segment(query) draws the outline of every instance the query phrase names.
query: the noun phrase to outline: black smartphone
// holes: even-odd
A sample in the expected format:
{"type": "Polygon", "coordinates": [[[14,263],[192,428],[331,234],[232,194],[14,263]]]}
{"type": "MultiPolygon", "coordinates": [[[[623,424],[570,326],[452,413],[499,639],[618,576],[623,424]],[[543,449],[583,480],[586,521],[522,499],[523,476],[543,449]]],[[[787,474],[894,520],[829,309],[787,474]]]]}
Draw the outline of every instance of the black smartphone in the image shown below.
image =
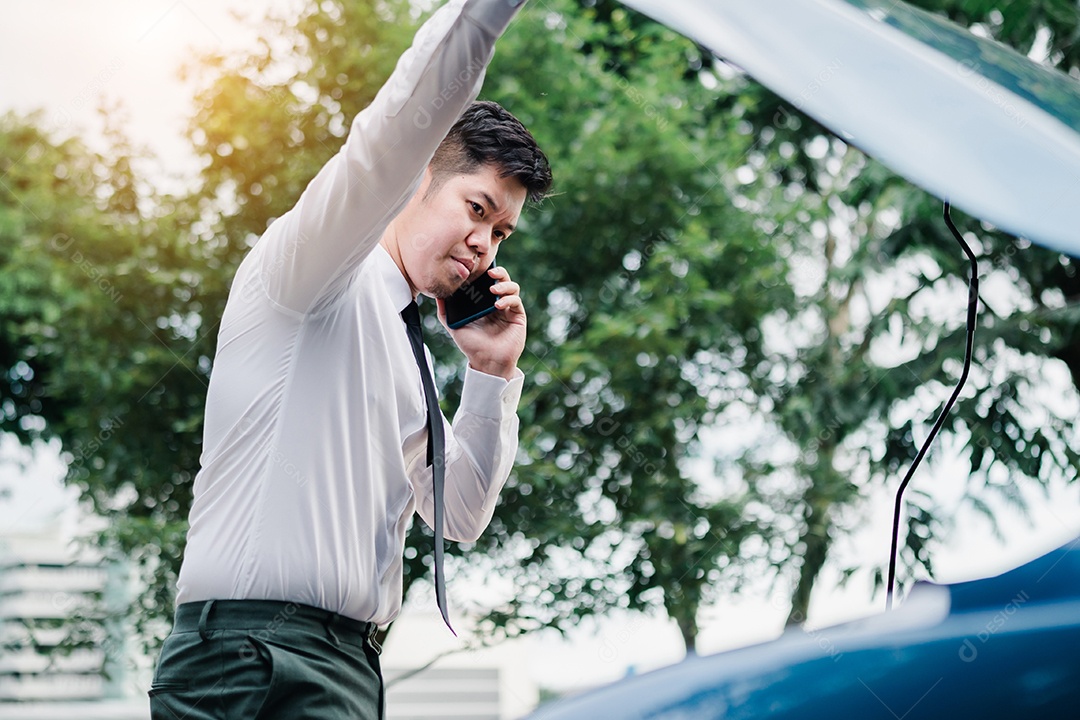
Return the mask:
{"type": "Polygon", "coordinates": [[[457,329],[465,325],[489,314],[495,310],[495,303],[498,298],[495,294],[491,292],[491,288],[497,281],[488,275],[488,270],[495,265],[494,261],[483,273],[472,282],[463,285],[444,301],[448,328],[457,329]]]}

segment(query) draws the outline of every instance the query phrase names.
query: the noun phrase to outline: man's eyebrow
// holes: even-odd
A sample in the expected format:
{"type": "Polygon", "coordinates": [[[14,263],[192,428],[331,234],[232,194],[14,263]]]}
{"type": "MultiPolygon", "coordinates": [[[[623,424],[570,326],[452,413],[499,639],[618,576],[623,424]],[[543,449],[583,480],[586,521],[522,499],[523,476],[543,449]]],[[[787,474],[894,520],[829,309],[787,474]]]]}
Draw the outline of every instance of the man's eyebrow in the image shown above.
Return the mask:
{"type": "Polygon", "coordinates": [[[485,191],[481,191],[480,194],[482,198],[491,210],[493,212],[497,213],[500,211],[498,205],[492,197],[485,191]]]}
{"type": "MultiPolygon", "coordinates": [[[[491,210],[494,214],[500,212],[499,206],[491,196],[486,191],[480,191],[480,194],[485,203],[491,210]]],[[[514,224],[510,223],[504,224],[511,233],[516,229],[514,224]]]]}

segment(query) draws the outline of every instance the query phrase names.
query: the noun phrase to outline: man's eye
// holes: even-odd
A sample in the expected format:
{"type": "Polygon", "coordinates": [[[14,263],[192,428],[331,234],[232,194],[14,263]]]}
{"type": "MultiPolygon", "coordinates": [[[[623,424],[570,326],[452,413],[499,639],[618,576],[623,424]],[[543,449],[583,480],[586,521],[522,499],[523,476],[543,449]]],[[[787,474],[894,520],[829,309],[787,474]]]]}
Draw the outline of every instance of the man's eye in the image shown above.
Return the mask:
{"type": "Polygon", "coordinates": [[[493,233],[494,234],[496,238],[500,240],[505,239],[506,235],[507,234],[502,231],[498,231],[498,230],[493,233]]]}
{"type": "Polygon", "coordinates": [[[479,204],[475,202],[470,202],[471,209],[481,217],[483,217],[483,207],[479,204]]]}

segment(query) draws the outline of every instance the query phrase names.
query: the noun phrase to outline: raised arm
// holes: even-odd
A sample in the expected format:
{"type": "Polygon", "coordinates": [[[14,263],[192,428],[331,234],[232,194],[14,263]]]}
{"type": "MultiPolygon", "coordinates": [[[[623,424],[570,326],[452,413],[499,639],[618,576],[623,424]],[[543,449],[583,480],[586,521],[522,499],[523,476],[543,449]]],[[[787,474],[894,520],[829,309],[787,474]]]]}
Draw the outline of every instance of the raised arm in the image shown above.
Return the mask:
{"type": "Polygon", "coordinates": [[[386,226],[413,194],[432,155],[462,111],[477,96],[496,41],[524,0],[452,0],[425,23],[372,103],[355,117],[343,148],[314,177],[295,206],[268,229],[255,248],[263,287],[271,301],[285,309],[302,314],[316,311],[339,295],[350,274],[375,246],[386,226]]]}

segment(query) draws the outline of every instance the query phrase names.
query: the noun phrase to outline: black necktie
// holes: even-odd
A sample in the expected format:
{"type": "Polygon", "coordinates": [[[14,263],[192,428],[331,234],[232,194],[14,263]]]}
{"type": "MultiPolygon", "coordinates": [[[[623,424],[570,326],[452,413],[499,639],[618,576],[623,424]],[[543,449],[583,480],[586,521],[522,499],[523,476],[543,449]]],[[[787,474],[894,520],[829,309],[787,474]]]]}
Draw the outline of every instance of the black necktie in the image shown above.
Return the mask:
{"type": "Polygon", "coordinates": [[[449,620],[446,599],[445,581],[443,569],[444,543],[443,517],[444,507],[445,440],[443,423],[433,380],[424,351],[422,329],[417,303],[413,301],[400,313],[406,325],[411,346],[422,377],[427,407],[427,428],[428,432],[427,453],[428,464],[432,466],[434,507],[434,575],[437,605],[448,628],[454,632],[449,620]]]}

